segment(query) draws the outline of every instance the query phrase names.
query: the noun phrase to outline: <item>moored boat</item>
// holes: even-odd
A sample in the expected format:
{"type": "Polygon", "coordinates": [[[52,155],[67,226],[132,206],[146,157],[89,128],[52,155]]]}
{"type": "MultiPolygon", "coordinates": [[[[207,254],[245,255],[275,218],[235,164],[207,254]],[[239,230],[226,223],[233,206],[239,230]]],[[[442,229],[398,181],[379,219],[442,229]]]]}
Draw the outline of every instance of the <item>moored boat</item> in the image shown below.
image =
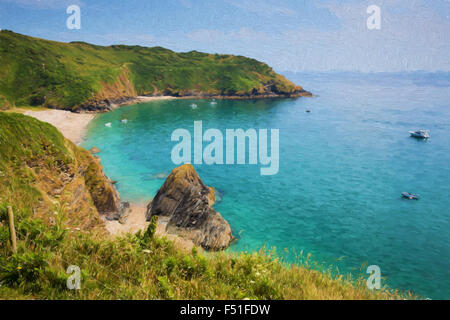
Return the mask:
{"type": "Polygon", "coordinates": [[[420,139],[426,139],[430,138],[429,130],[418,130],[416,131],[409,131],[409,132],[411,136],[412,137],[420,139]]]}
{"type": "Polygon", "coordinates": [[[402,197],[410,200],[417,200],[419,199],[419,195],[406,192],[402,192],[402,197]]]}

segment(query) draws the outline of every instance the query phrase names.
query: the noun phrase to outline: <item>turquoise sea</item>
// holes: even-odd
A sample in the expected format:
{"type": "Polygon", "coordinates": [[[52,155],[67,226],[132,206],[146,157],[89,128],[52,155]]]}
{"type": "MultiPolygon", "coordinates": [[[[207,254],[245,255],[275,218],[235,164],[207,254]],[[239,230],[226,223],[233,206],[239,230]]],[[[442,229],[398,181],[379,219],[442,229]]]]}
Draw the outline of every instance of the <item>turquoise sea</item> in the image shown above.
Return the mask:
{"type": "Polygon", "coordinates": [[[230,250],[256,250],[262,246],[275,247],[281,254],[286,250],[311,253],[315,261],[338,268],[341,273],[365,274],[365,265],[379,265],[383,278],[382,283],[394,288],[411,290],[427,298],[450,299],[450,73],[363,74],[351,73],[292,73],[285,76],[315,94],[314,98],[237,101],[219,101],[213,106],[209,100],[169,100],[124,107],[96,117],[90,124],[84,147],[97,146],[107,175],[112,179],[119,181],[117,185],[122,199],[147,203],[155,194],[174,165],[171,160],[171,150],[175,143],[170,140],[173,129],[184,128],[193,132],[194,121],[203,120],[203,130],[210,128],[224,129],[274,128],[280,131],[280,169],[276,176],[261,176],[258,165],[195,165],[196,169],[205,182],[218,190],[222,200],[214,206],[230,224],[238,240],[230,250]],[[432,137],[427,141],[419,141],[409,137],[408,130],[429,129],[432,137]],[[420,201],[402,200],[400,194],[404,191],[420,194],[420,201]],[[111,127],[104,126],[110,121],[111,127]]]}

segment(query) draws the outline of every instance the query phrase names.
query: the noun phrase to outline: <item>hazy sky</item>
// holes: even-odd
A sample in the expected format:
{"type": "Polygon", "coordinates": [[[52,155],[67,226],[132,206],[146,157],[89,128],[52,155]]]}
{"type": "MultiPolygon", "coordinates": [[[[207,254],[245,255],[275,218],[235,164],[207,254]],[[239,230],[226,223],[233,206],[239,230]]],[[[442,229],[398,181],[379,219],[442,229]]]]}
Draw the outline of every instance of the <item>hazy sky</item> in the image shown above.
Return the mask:
{"type": "Polygon", "coordinates": [[[436,70],[450,71],[450,0],[231,0],[29,0],[0,0],[0,28],[43,38],[61,41],[72,41],[79,40],[102,45],[119,44],[137,44],[145,46],[161,46],[177,51],[195,50],[209,52],[240,54],[258,59],[268,63],[278,71],[312,71],[345,70],[369,72],[393,71],[436,70]],[[75,3],[81,7],[81,30],[70,30],[66,27],[67,7],[75,3]],[[368,16],[367,9],[372,4],[381,8],[381,30],[368,30],[366,23],[368,16]]]}

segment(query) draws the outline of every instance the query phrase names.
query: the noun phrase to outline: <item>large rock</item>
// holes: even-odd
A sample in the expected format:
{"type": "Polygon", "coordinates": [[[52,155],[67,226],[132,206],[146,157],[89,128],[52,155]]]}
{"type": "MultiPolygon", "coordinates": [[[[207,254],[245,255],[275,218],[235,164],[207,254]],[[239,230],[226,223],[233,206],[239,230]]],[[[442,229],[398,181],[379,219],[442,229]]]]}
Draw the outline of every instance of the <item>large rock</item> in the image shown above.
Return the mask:
{"type": "Polygon", "coordinates": [[[173,170],[153,200],[147,207],[146,217],[149,221],[153,215],[159,216],[159,221],[163,223],[167,223],[166,228],[167,233],[175,234],[186,239],[190,239],[196,244],[208,250],[220,250],[225,249],[229,245],[233,238],[231,228],[227,221],[222,218],[222,216],[211,207],[215,203],[214,189],[206,186],[190,164],[185,164],[173,170]]]}

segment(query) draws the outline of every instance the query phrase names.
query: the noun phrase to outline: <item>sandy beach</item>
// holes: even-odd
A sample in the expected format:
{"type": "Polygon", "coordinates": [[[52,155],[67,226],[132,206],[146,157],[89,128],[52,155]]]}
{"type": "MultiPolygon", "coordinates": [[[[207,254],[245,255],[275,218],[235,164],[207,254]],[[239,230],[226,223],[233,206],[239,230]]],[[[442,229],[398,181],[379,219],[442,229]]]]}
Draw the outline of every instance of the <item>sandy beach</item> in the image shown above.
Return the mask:
{"type": "Polygon", "coordinates": [[[130,213],[126,219],[125,223],[121,223],[117,220],[110,221],[108,220],[105,221],[105,226],[107,230],[110,234],[118,236],[123,235],[127,233],[135,233],[140,230],[145,230],[149,224],[149,222],[147,222],[145,217],[146,207],[144,204],[138,204],[130,204],[130,213]]]}
{"type": "Polygon", "coordinates": [[[73,142],[78,145],[82,142],[85,134],[86,128],[88,124],[95,116],[95,114],[83,114],[73,113],[69,111],[50,109],[49,110],[35,111],[27,110],[24,114],[35,118],[41,121],[49,123],[56,127],[65,137],[73,142]]]}
{"type": "MultiPolygon", "coordinates": [[[[146,220],[145,216],[146,210],[146,205],[140,204],[131,204],[130,207],[131,210],[127,218],[125,223],[121,223],[117,220],[111,221],[105,221],[105,226],[108,232],[114,237],[118,236],[122,236],[128,233],[134,234],[140,230],[145,231],[149,224],[146,220]]],[[[172,234],[168,234],[166,231],[166,222],[160,221],[157,226],[156,235],[161,236],[159,237],[166,236],[169,240],[173,241],[176,247],[183,250],[190,251],[196,245],[190,240],[181,238],[176,235],[172,234]]]]}
{"type": "Polygon", "coordinates": [[[165,100],[169,100],[178,99],[177,97],[169,96],[137,96],[136,98],[132,100],[132,103],[142,103],[154,101],[165,100]]]}

